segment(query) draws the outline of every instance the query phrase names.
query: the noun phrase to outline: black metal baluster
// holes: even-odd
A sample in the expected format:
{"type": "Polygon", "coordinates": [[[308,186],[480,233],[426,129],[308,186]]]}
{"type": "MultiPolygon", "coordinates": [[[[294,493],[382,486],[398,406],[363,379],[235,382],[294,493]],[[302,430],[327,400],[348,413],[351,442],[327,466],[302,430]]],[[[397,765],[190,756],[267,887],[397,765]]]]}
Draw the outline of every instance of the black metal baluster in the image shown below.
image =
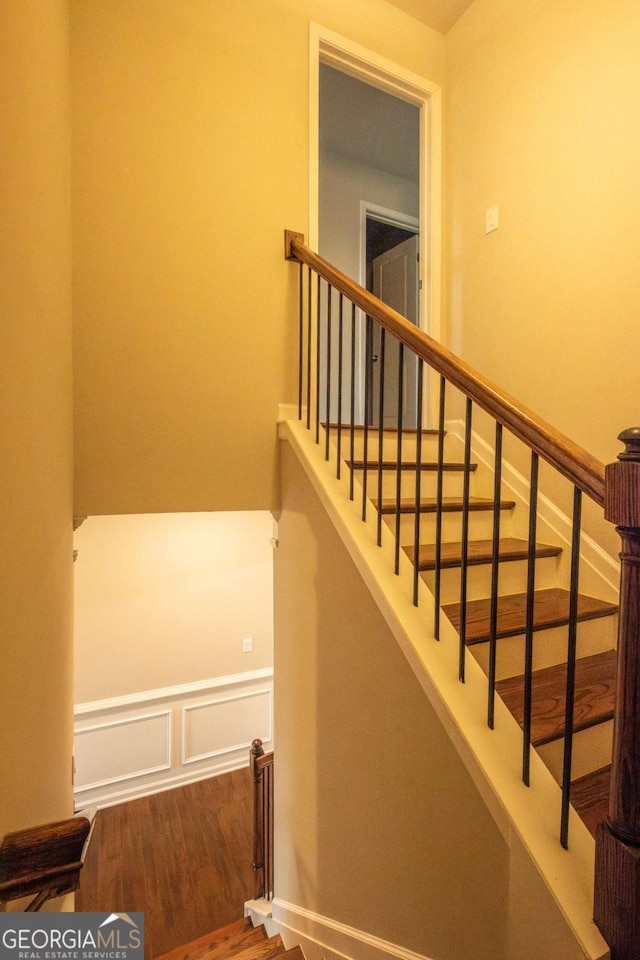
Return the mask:
{"type": "Polygon", "coordinates": [[[299,369],[298,374],[298,419],[302,421],[303,374],[303,362],[304,346],[303,341],[304,319],[304,312],[303,277],[304,265],[300,261],[299,268],[299,352],[298,365],[299,369]]]}
{"type": "Polygon", "coordinates": [[[467,608],[468,549],[469,508],[471,450],[472,404],[471,398],[466,399],[464,467],[462,517],[462,543],[460,593],[460,627],[459,650],[459,678],[460,682],[465,682],[466,634],[467,608]]]}
{"type": "Polygon", "coordinates": [[[371,318],[367,315],[366,322],[365,347],[365,377],[364,418],[364,440],[363,463],[362,502],[362,520],[366,521],[367,505],[368,452],[371,395],[372,391],[373,367],[372,341],[373,331],[371,318]]]}
{"type": "Polygon", "coordinates": [[[401,513],[402,471],[403,406],[404,396],[404,344],[399,342],[398,373],[398,401],[397,424],[397,459],[396,482],[395,525],[395,555],[394,572],[398,576],[400,563],[400,535],[401,513]]]}
{"type": "Polygon", "coordinates": [[[353,501],[354,497],[354,475],[355,471],[354,464],[355,438],[355,358],[356,336],[356,305],[352,302],[351,319],[351,330],[350,387],[350,457],[349,461],[350,467],[349,494],[350,500],[353,501]]]}
{"type": "Polygon", "coordinates": [[[569,816],[574,719],[575,687],[577,642],[578,589],[579,581],[582,492],[575,486],[574,491],[569,613],[566,694],[565,717],[565,734],[563,764],[561,823],[560,841],[563,848],[568,850],[569,816]]]}
{"type": "Polygon", "coordinates": [[[321,278],[318,274],[317,281],[317,312],[316,323],[317,327],[316,336],[316,348],[317,352],[316,363],[316,387],[315,391],[316,407],[316,418],[315,441],[319,445],[320,406],[320,383],[321,361],[321,278]]]}
{"type": "Polygon", "coordinates": [[[422,434],[423,379],[423,373],[424,363],[422,359],[418,359],[416,414],[416,472],[415,495],[414,526],[414,537],[413,604],[418,607],[419,567],[419,556],[421,513],[422,434]]]}
{"type": "Polygon", "coordinates": [[[338,334],[339,338],[338,359],[338,387],[337,410],[338,423],[337,426],[337,456],[336,477],[340,480],[341,473],[342,419],[343,370],[343,293],[340,291],[339,299],[338,334]]]}
{"type": "Polygon", "coordinates": [[[490,729],[494,729],[497,638],[498,599],[499,558],[501,511],[502,438],[502,424],[496,421],[495,438],[494,483],[491,584],[490,629],[489,639],[488,696],[488,712],[487,721],[490,729]]]}
{"type": "Polygon", "coordinates": [[[333,290],[331,284],[327,284],[327,307],[326,360],[326,374],[325,429],[325,460],[328,461],[330,452],[331,402],[331,380],[332,358],[332,310],[333,290]]]}
{"type": "Polygon", "coordinates": [[[533,636],[534,630],[535,570],[535,556],[537,517],[538,474],[539,459],[536,453],[532,451],[531,460],[530,500],[528,550],[526,614],[525,643],[524,705],[523,718],[523,753],[522,778],[525,785],[530,786],[531,719],[532,715],[533,636]]]}
{"type": "Polygon", "coordinates": [[[313,300],[312,296],[313,276],[312,269],[308,266],[307,305],[307,376],[306,391],[307,409],[306,428],[310,430],[311,402],[311,371],[312,361],[311,354],[312,332],[312,304],[313,300]]]}
{"type": "Polygon", "coordinates": [[[379,376],[379,393],[378,414],[379,418],[378,433],[378,457],[377,490],[378,509],[377,522],[377,543],[380,547],[382,540],[382,500],[383,476],[384,407],[385,360],[386,342],[386,330],[381,326],[380,333],[380,346],[378,362],[379,376]]]}
{"type": "Polygon", "coordinates": [[[444,454],[445,395],[446,389],[446,379],[441,376],[440,383],[439,402],[437,477],[436,504],[434,589],[434,639],[440,640],[440,612],[441,578],[442,530],[443,506],[444,454]]]}

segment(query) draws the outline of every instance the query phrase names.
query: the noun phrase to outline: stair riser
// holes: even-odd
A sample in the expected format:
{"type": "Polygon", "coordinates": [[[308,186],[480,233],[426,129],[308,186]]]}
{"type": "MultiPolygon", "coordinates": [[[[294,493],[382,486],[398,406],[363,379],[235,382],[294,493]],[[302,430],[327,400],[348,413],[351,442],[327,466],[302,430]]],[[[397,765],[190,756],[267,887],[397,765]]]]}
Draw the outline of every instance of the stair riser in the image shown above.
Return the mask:
{"type": "MultiPolygon", "coordinates": [[[[489,511],[474,511],[469,514],[469,535],[471,539],[491,539],[493,531],[493,513],[489,511]]],[[[461,540],[462,516],[460,512],[442,512],[442,542],[452,542],[461,540]]],[[[436,522],[436,514],[424,512],[420,514],[420,539],[423,544],[435,542],[436,522]]],[[[400,541],[403,546],[413,544],[414,536],[415,514],[401,514],[400,521],[400,541]]],[[[506,537],[511,536],[511,511],[503,510],[501,514],[501,536],[506,537]]],[[[396,517],[392,514],[385,514],[383,518],[391,531],[395,534],[396,517]]]]}
{"type": "MultiPolygon", "coordinates": [[[[501,562],[499,570],[499,591],[503,594],[513,594],[526,591],[527,577],[527,561],[517,561],[501,562]]],[[[467,600],[487,598],[491,595],[491,564],[469,565],[467,579],[467,600]]],[[[446,568],[441,571],[441,603],[457,602],[460,600],[460,567],[455,568],[446,568]]],[[[536,589],[543,589],[555,586],[557,579],[557,557],[539,558],[536,563],[536,589]]],[[[435,575],[433,571],[422,571],[421,576],[432,592],[435,585],[435,575]]]]}
{"type": "MultiPolygon", "coordinates": [[[[438,455],[438,437],[431,435],[423,435],[421,447],[421,460],[436,460],[438,455]]],[[[415,459],[417,448],[417,434],[408,434],[403,437],[402,444],[402,457],[409,460],[415,459]]],[[[385,434],[383,438],[383,458],[392,459],[397,457],[397,438],[395,434],[385,434]]],[[[367,449],[368,459],[377,459],[379,450],[379,437],[376,429],[371,429],[368,436],[367,449]]],[[[364,455],[364,435],[362,431],[354,433],[354,459],[362,459],[364,455]]],[[[350,431],[348,427],[342,430],[341,439],[341,456],[347,460],[350,456],[350,431]]],[[[330,434],[332,442],[337,449],[337,431],[333,427],[330,434]]]]}
{"type": "MultiPolygon", "coordinates": [[[[586,657],[612,649],[616,644],[617,616],[608,616],[578,623],[578,657],[586,657]]],[[[566,662],[568,628],[564,625],[545,630],[537,631],[534,636],[534,669],[536,670],[566,662]]],[[[497,649],[496,676],[498,680],[520,675],[524,672],[524,659],[525,639],[523,635],[499,639],[497,649]]],[[[489,650],[489,643],[472,644],[469,649],[484,671],[488,674],[489,650]]]]}
{"type": "MultiPolygon", "coordinates": [[[[443,497],[461,497],[463,492],[463,471],[451,471],[444,474],[443,487],[443,497]]],[[[437,472],[423,470],[421,474],[421,497],[428,498],[435,498],[437,491],[437,472]]],[[[401,473],[401,496],[407,498],[415,498],[416,488],[416,471],[411,469],[403,469],[401,473]]],[[[382,498],[396,497],[397,473],[393,469],[382,470],[382,498]]],[[[367,472],[367,492],[370,497],[378,497],[378,469],[370,468],[367,472]]],[[[470,495],[484,496],[475,489],[473,473],[470,480],[470,495]]],[[[362,484],[363,470],[355,470],[355,478],[362,484]]],[[[345,475],[348,475],[348,466],[345,470],[345,475]]]]}
{"type": "MultiPolygon", "coordinates": [[[[613,720],[574,733],[572,752],[572,779],[577,779],[602,768],[611,762],[613,734],[613,720]]],[[[536,748],[543,761],[559,784],[562,782],[564,740],[558,740],[536,748]]]]}

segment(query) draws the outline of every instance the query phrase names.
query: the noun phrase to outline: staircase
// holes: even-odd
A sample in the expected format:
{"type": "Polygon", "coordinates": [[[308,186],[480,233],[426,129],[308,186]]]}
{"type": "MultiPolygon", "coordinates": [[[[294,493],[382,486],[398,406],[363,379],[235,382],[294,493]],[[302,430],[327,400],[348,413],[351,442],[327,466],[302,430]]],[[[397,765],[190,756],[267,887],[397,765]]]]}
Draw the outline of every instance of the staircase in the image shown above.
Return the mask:
{"type": "Polygon", "coordinates": [[[602,940],[592,941],[593,921],[609,944],[612,960],[640,960],[640,715],[636,707],[640,680],[640,427],[626,428],[618,437],[625,449],[607,466],[306,246],[303,235],[285,230],[285,259],[298,262],[299,342],[297,419],[284,424],[281,436],[292,441],[300,459],[405,654],[458,748],[477,774],[487,805],[515,829],[568,918],[583,948],[602,956],[602,940]],[[614,524],[621,539],[619,611],[616,578],[601,573],[612,561],[582,529],[583,499],[594,518],[614,524]],[[569,847],[570,798],[591,829],[601,813],[611,763],[608,817],[596,827],[595,865],[587,831],[576,822],[569,847]],[[556,789],[561,784],[559,847],[570,855],[559,858],[547,842],[556,789]],[[399,426],[396,436],[372,425],[395,406],[399,425],[413,420],[415,431],[399,426]],[[506,462],[514,503],[503,494],[503,434],[518,463],[506,462]],[[349,499],[361,498],[360,533],[340,475],[345,462],[349,469],[349,499]],[[398,349],[389,351],[393,397],[387,397],[385,338],[398,349]],[[565,494],[572,494],[571,520],[554,506],[565,494]],[[424,431],[428,409],[437,410],[438,431],[424,431]],[[522,791],[511,780],[518,752],[521,758],[522,791]],[[412,609],[408,607],[405,574],[413,570],[412,609]],[[355,449],[354,424],[365,422],[360,450],[355,449]],[[593,868],[595,895],[581,881],[593,868]],[[521,458],[528,460],[528,479],[518,473],[521,458]],[[454,687],[455,658],[461,683],[454,687]]]}
{"type": "Polygon", "coordinates": [[[215,960],[269,960],[274,960],[279,957],[283,960],[305,960],[299,945],[287,950],[280,935],[269,937],[263,924],[255,928],[249,917],[237,921],[164,954],[157,960],[215,960]]]}
{"type": "MultiPolygon", "coordinates": [[[[573,805],[593,835],[599,820],[606,818],[611,748],[611,730],[615,701],[616,658],[615,647],[617,604],[581,593],[578,597],[578,651],[574,711],[574,768],[580,772],[570,787],[573,805]]],[[[369,428],[365,481],[364,427],[355,428],[354,458],[345,458],[346,467],[353,467],[359,486],[376,491],[367,498],[400,545],[430,591],[436,592],[437,449],[439,431],[422,431],[419,545],[415,548],[416,430],[403,431],[401,473],[397,481],[398,431],[384,428],[382,452],[378,446],[378,427],[369,428]]],[[[531,741],[558,782],[562,781],[562,745],[565,733],[566,683],[566,639],[569,620],[569,598],[560,544],[537,541],[535,549],[535,574],[531,741]]],[[[496,691],[522,727],[525,678],[523,671],[526,629],[528,540],[521,535],[527,523],[526,507],[515,498],[502,498],[500,504],[500,524],[497,620],[496,691]]],[[[468,524],[465,645],[488,673],[491,626],[491,589],[493,500],[490,494],[494,479],[483,464],[470,462],[468,524]]],[[[464,458],[459,439],[447,436],[443,479],[439,587],[441,610],[460,634],[461,620],[461,589],[464,458]]],[[[335,447],[338,424],[329,424],[329,434],[335,447]]],[[[350,424],[342,425],[343,436],[349,436],[350,424]]]]}

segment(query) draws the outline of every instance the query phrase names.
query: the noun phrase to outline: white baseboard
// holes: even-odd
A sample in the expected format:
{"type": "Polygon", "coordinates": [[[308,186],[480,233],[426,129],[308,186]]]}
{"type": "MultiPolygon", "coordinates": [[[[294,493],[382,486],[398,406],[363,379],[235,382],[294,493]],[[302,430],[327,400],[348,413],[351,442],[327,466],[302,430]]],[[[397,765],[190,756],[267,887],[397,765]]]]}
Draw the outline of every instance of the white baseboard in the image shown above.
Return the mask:
{"type": "Polygon", "coordinates": [[[259,737],[269,749],[272,740],[273,694],[273,669],[261,670],[161,689],[144,691],[128,696],[77,705],[75,709],[75,802],[78,809],[89,805],[108,806],[200,780],[247,766],[249,748],[253,739],[259,737]]]}
{"type": "Polygon", "coordinates": [[[424,956],[351,927],[276,898],[271,903],[271,916],[268,920],[269,933],[280,932],[287,948],[300,944],[307,960],[375,960],[430,960],[424,956]]]}

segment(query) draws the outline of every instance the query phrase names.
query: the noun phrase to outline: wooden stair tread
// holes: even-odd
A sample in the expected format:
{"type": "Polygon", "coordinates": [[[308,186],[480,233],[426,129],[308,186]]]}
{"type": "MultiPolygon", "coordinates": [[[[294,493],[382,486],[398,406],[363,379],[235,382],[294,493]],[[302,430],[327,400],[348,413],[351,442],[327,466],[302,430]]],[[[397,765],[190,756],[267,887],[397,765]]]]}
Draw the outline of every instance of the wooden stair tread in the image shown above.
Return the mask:
{"type": "MultiPolygon", "coordinates": [[[[558,588],[552,588],[534,592],[534,621],[536,630],[546,629],[567,624],[569,619],[569,591],[558,588]]],[[[524,633],[526,628],[526,592],[498,597],[498,618],[497,637],[508,637],[524,633]]],[[[483,642],[489,640],[490,624],[490,598],[467,601],[466,638],[468,644],[483,642]]],[[[584,595],[578,595],[578,620],[593,619],[614,614],[618,609],[616,605],[584,595]]],[[[460,620],[460,603],[445,604],[442,609],[454,626],[459,630],[460,620]]]]}
{"type": "MultiPolygon", "coordinates": [[[[574,713],[574,730],[581,730],[613,718],[615,703],[616,669],[617,657],[615,649],[576,660],[576,675],[574,713]]],[[[534,672],[532,678],[532,702],[531,741],[534,746],[539,746],[565,736],[565,701],[567,665],[563,663],[534,672]]],[[[521,727],[523,722],[523,707],[524,675],[497,681],[496,690],[521,727]]]]}
{"type": "Polygon", "coordinates": [[[267,935],[264,926],[254,927],[249,917],[237,921],[163,954],[156,960],[200,960],[205,957],[209,958],[226,956],[230,956],[245,948],[267,940],[267,935]]]}
{"type": "MultiPolygon", "coordinates": [[[[493,511],[494,501],[490,499],[470,497],[469,502],[469,512],[493,511]]],[[[463,498],[459,497],[444,498],[442,502],[442,513],[463,512],[463,498]]],[[[384,498],[379,505],[377,498],[370,499],[376,509],[379,509],[382,514],[396,514],[396,498],[384,498]]],[[[420,513],[437,513],[437,498],[421,498],[420,505],[420,513]]],[[[403,498],[400,502],[400,513],[415,513],[416,498],[403,498]]],[[[515,501],[503,500],[500,503],[500,510],[512,510],[515,506],[515,501]]]]}
{"type": "MultiPolygon", "coordinates": [[[[526,560],[528,556],[528,541],[514,538],[504,538],[499,541],[499,561],[509,561],[526,560]]],[[[491,563],[493,551],[493,539],[468,541],[467,559],[468,565],[478,565],[491,563]]],[[[460,567],[462,562],[462,542],[446,542],[441,544],[441,568],[449,568],[460,567]]],[[[425,544],[418,547],[418,566],[420,570],[434,570],[436,565],[436,548],[434,544],[425,544]]],[[[554,545],[536,544],[536,557],[540,558],[558,556],[563,549],[554,545]]],[[[415,554],[413,546],[406,546],[402,548],[413,563],[415,554]]]]}
{"type": "Polygon", "coordinates": [[[274,960],[278,958],[285,960],[306,960],[299,945],[287,950],[279,933],[268,939],[264,925],[254,928],[250,918],[244,918],[164,954],[156,960],[205,960],[233,958],[233,960],[274,960]]]}
{"type": "MultiPolygon", "coordinates": [[[[225,954],[228,956],[233,956],[234,960],[271,960],[282,955],[286,952],[284,946],[281,936],[277,933],[276,935],[257,943],[243,948],[239,950],[233,950],[233,954],[225,954]]],[[[201,960],[209,960],[211,954],[206,954],[201,960]]]]}
{"type": "MultiPolygon", "coordinates": [[[[386,470],[397,470],[398,464],[396,459],[387,459],[380,461],[377,459],[366,460],[366,466],[367,470],[381,469],[386,470]]],[[[465,472],[465,464],[460,462],[448,461],[443,463],[442,467],[445,472],[465,472]]],[[[420,468],[423,471],[429,471],[434,472],[438,470],[438,462],[425,461],[421,463],[420,468]]],[[[353,461],[347,460],[347,466],[352,467],[357,470],[361,470],[365,468],[365,461],[362,459],[354,459],[353,461]]],[[[403,460],[400,464],[400,470],[416,470],[416,460],[403,460]]],[[[471,473],[477,469],[477,463],[470,463],[469,470],[471,473]]]]}
{"type": "Polygon", "coordinates": [[[599,823],[607,818],[609,807],[609,796],[611,769],[610,765],[573,781],[571,785],[571,803],[593,836],[599,823]]]}
{"type": "Polygon", "coordinates": [[[299,945],[295,945],[295,946],[287,950],[281,955],[284,960],[305,960],[304,953],[299,945]]]}

